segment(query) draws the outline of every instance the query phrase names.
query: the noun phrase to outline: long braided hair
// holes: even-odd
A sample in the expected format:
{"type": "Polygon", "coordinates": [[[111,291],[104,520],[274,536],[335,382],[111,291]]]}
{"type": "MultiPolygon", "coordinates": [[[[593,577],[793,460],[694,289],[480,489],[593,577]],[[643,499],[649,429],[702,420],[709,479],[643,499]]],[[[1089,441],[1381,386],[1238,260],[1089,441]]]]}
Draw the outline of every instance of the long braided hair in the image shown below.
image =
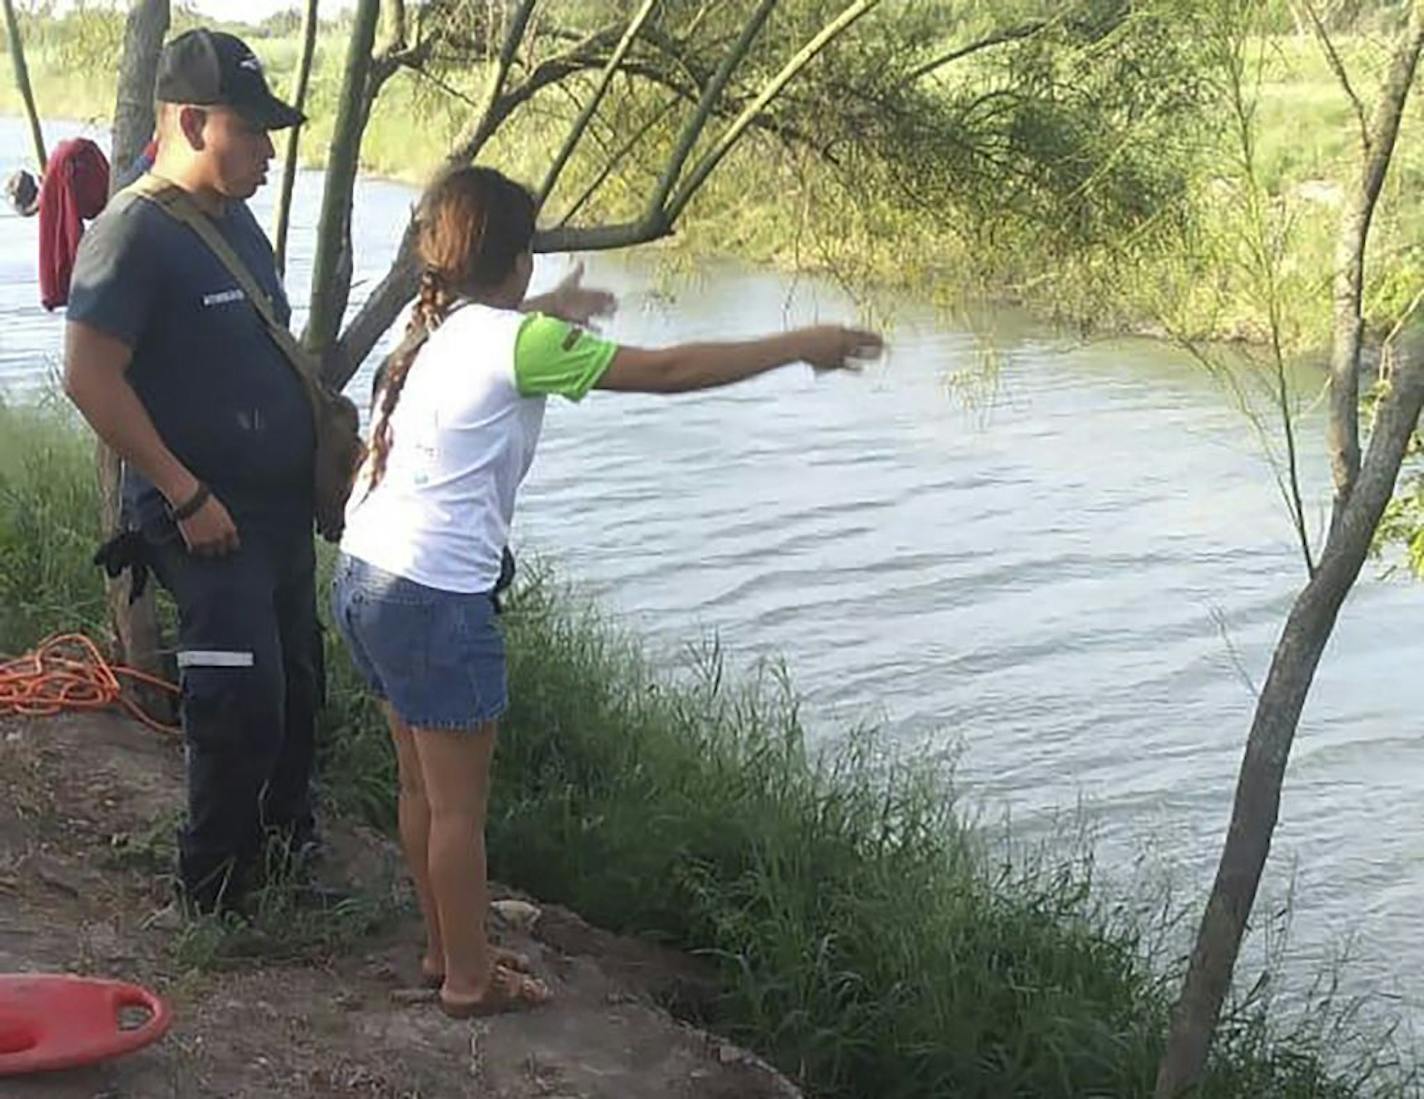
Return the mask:
{"type": "Polygon", "coordinates": [[[410,373],[427,338],[444,322],[462,297],[479,298],[481,291],[496,288],[510,276],[520,255],[530,252],[535,220],[535,203],[531,192],[491,168],[467,167],[445,174],[432,185],[423,198],[418,216],[418,254],[423,266],[417,295],[402,343],[387,357],[378,372],[367,496],[384,477],[392,444],[391,419],[410,373]]]}

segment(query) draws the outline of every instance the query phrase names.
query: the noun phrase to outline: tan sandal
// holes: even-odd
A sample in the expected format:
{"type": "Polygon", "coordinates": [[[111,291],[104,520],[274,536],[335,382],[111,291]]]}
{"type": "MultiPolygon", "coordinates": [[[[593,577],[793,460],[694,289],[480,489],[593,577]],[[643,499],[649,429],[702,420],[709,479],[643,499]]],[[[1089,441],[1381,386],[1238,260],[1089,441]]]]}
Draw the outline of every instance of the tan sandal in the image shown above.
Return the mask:
{"type": "Polygon", "coordinates": [[[483,996],[469,1001],[450,1001],[442,991],[438,999],[441,1011],[452,1019],[465,1019],[489,1016],[504,1013],[530,1010],[548,1003],[553,997],[547,985],[536,978],[496,964],[492,971],[490,982],[483,996]]]}

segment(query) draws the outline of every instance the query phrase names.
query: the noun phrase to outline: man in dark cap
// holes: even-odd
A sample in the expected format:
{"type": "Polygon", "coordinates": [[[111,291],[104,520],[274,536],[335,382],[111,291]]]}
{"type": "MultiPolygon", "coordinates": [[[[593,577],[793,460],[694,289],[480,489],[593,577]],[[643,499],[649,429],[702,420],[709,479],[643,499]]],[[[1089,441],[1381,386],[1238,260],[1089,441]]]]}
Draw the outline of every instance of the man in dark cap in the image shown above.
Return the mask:
{"type": "MultiPolygon", "coordinates": [[[[313,505],[314,424],[308,394],[231,271],[195,230],[143,195],[129,189],[116,197],[83,238],[74,272],[66,329],[65,390],[97,433],[124,460],[123,511],[127,543],[173,595],[180,613],[178,653],[187,755],[188,815],[180,836],[180,876],[190,903],[203,910],[232,905],[251,881],[274,834],[289,853],[315,845],[310,779],[323,676],[314,587],[313,505]]],[[[176,188],[216,229],[288,323],[290,311],[268,241],[244,202],[265,183],[274,148],[268,133],[301,123],[302,115],[270,93],[258,57],[237,37],[200,28],[169,41],[159,61],[156,177],[176,188]]]]}

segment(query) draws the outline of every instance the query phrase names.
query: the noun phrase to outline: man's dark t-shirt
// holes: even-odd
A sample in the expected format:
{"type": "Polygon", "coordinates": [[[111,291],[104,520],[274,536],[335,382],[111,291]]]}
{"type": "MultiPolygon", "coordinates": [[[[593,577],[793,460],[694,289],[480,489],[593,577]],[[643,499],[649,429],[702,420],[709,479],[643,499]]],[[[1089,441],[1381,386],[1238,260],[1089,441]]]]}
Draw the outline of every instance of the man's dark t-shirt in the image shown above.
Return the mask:
{"type": "MultiPolygon", "coordinates": [[[[143,198],[118,195],[82,238],[74,271],[67,316],[119,339],[134,351],[127,377],[166,445],[195,476],[209,485],[239,525],[311,521],[314,433],[310,404],[300,382],[230,273],[192,231],[143,198]]],[[[276,305],[279,318],[287,322],[291,310],[276,274],[271,247],[245,204],[232,202],[214,223],[276,305]]],[[[126,519],[143,525],[164,514],[164,499],[136,469],[125,468],[123,494],[126,519]]]]}

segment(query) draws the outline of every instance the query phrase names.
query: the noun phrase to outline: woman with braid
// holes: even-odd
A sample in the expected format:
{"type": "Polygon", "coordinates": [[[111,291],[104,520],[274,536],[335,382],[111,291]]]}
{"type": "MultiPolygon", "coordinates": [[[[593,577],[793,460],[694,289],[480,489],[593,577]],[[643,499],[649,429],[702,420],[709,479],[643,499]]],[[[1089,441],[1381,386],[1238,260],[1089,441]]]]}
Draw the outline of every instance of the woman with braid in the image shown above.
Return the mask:
{"type": "Polygon", "coordinates": [[[375,405],[370,452],[352,493],[333,593],[333,613],[358,669],[383,704],[396,748],[399,776],[399,829],[428,935],[422,969],[447,1015],[465,1017],[532,1006],[546,1001],[551,993],[509,956],[490,949],[483,922],[488,905],[484,823],[497,720],[507,706],[505,652],[492,598],[520,484],[531,466],[549,394],[578,402],[591,389],[670,394],[727,385],[797,361],[825,371],[846,368],[881,351],[878,335],[835,326],[811,327],[744,342],[695,343],[654,350],[615,345],[545,314],[519,312],[531,274],[535,205],[528,191],[489,168],[466,168],[444,176],[427,193],[420,212],[419,253],[425,267],[406,339],[387,361],[375,405]]]}

